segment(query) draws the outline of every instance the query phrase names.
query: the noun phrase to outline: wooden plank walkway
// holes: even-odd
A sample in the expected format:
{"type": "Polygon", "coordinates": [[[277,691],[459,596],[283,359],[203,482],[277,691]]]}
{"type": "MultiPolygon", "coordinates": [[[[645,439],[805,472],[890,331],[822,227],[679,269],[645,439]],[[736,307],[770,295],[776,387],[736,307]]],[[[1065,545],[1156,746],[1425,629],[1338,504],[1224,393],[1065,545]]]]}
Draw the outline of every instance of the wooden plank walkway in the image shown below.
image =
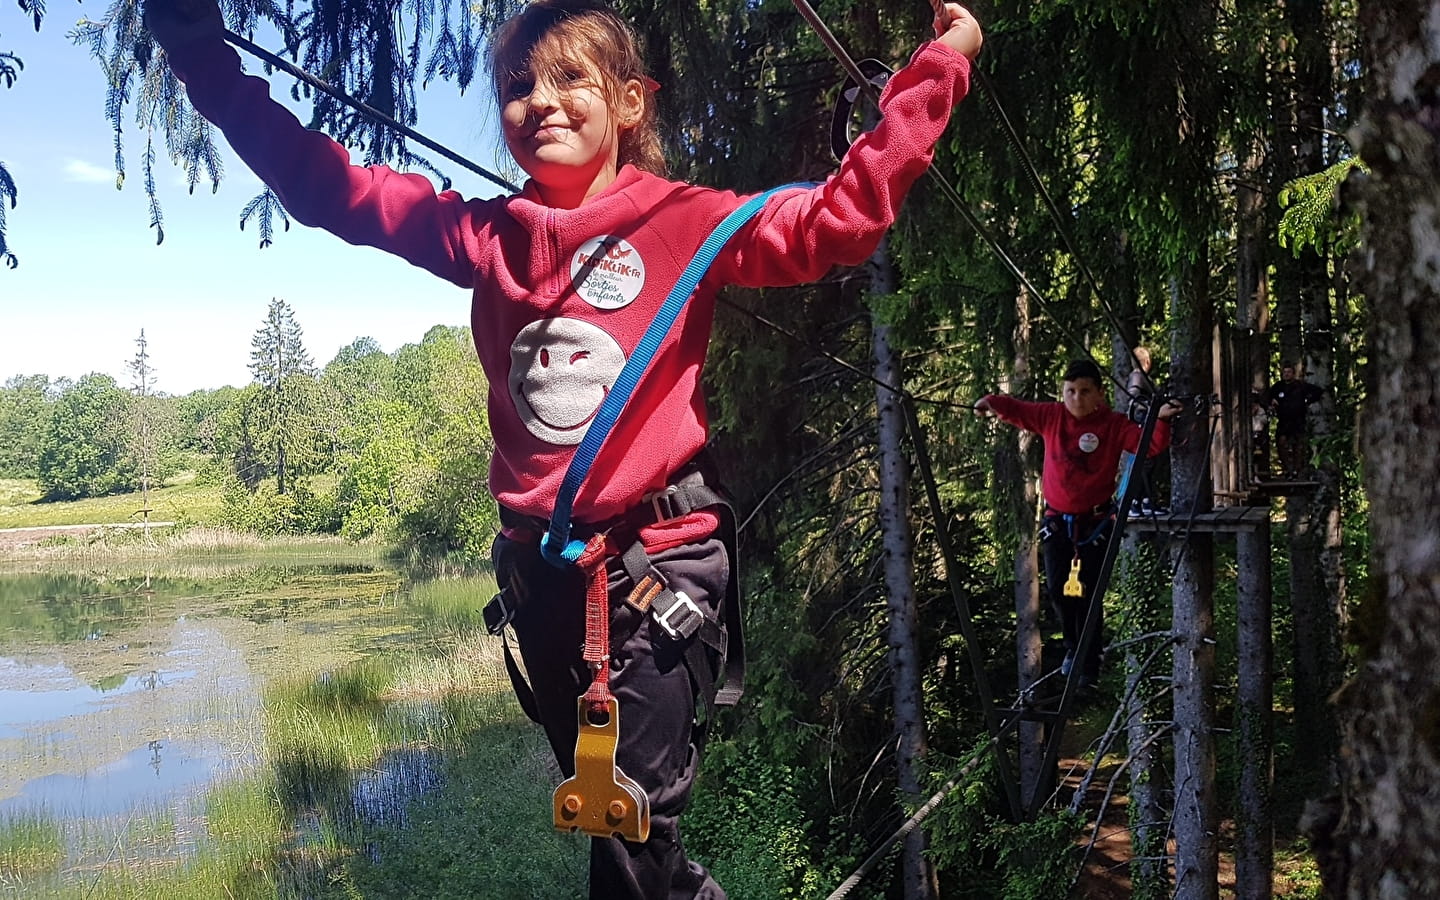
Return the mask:
{"type": "Polygon", "coordinates": [[[1132,515],[1128,518],[1126,529],[1138,533],[1181,534],[1188,530],[1192,532],[1231,533],[1255,530],[1268,520],[1272,509],[1262,506],[1229,506],[1195,514],[1193,524],[1188,513],[1173,513],[1132,515]]]}

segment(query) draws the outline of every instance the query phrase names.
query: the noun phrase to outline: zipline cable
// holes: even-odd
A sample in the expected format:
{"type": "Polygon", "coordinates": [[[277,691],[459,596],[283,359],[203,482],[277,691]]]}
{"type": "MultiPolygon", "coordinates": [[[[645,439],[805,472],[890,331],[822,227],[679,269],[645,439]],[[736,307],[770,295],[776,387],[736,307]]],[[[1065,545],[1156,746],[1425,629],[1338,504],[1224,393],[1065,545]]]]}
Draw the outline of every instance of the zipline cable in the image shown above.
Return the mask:
{"type": "MultiPolygon", "coordinates": [[[[1047,310],[1056,306],[1028,277],[968,206],[955,188],[932,166],[927,168],[926,175],[1025,290],[1035,297],[1047,310]]],[[[793,4],[851,79],[855,81],[859,91],[878,107],[880,93],[807,0],[793,0],[793,4]]],[[[1105,366],[1100,365],[1086,345],[1055,316],[1050,320],[1065,336],[1068,340],[1088,356],[1124,393],[1129,394],[1128,387],[1105,366]]],[[[978,66],[972,64],[971,73],[979,72],[978,66]]],[[[936,6],[936,0],[931,0],[932,9],[936,6]]]]}
{"type": "Polygon", "coordinates": [[[842,900],[854,889],[873,868],[887,856],[894,844],[906,837],[978,766],[985,753],[995,748],[999,742],[1020,720],[1017,716],[1012,722],[1007,724],[999,735],[994,736],[985,745],[974,749],[960,770],[929,798],[890,835],[878,845],[853,873],[828,896],[826,900],[842,900]]]}
{"type": "MultiPolygon", "coordinates": [[[[1018,158],[1028,180],[1044,202],[1060,237],[1075,264],[1089,284],[1109,323],[1123,339],[1125,333],[1123,325],[1105,300],[1103,292],[1096,278],[1072,240],[1065,219],[1041,178],[1018,133],[1000,102],[998,93],[986,72],[977,65],[971,68],[972,76],[980,87],[984,101],[1000,124],[1018,158]]],[[[1126,340],[1125,345],[1135,369],[1139,371],[1153,393],[1155,385],[1132,346],[1126,340]]],[[[937,17],[943,18],[943,0],[930,0],[930,5],[937,17]]]]}
{"type": "Polygon", "coordinates": [[[226,28],[223,36],[228,42],[272,66],[276,67],[342,103],[424,146],[459,165],[514,193],[518,193],[521,188],[500,176],[469,160],[372,106],[351,96],[299,67],[226,28]]]}

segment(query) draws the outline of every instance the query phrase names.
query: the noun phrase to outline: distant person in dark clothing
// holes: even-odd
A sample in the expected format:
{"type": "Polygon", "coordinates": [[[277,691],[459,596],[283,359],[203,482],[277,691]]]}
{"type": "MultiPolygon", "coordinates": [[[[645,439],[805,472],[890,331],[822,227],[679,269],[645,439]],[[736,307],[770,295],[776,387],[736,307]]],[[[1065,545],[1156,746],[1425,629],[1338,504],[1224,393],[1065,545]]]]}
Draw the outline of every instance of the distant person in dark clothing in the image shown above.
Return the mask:
{"type": "Polygon", "coordinates": [[[1282,378],[1267,390],[1268,405],[1276,421],[1275,442],[1282,475],[1295,476],[1301,472],[1308,457],[1306,407],[1321,400],[1322,390],[1300,378],[1295,363],[1285,363],[1282,368],[1282,378]]]}

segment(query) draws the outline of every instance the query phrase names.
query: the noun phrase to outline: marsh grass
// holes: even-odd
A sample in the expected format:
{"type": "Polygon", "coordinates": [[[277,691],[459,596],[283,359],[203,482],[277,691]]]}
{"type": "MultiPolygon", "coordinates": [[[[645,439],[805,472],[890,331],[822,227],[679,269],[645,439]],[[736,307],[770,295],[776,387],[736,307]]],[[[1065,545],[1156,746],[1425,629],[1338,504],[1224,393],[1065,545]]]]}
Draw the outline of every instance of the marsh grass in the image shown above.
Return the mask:
{"type": "Polygon", "coordinates": [[[15,561],[33,560],[52,565],[61,562],[80,565],[109,564],[127,562],[163,563],[170,569],[177,562],[244,556],[248,567],[259,557],[279,561],[347,560],[377,563],[384,559],[387,550],[378,543],[352,542],[336,536],[310,534],[297,536],[263,536],[216,527],[194,526],[153,527],[147,531],[137,528],[99,528],[84,534],[58,534],[33,543],[3,548],[0,557],[10,568],[15,561]]]}
{"type": "MultiPolygon", "coordinates": [[[[475,624],[495,585],[487,576],[415,586],[413,595],[398,593],[393,577],[361,571],[319,578],[257,575],[244,586],[247,609],[283,601],[302,609],[312,628],[355,617],[379,630],[359,640],[369,650],[329,654],[295,647],[279,651],[296,665],[292,673],[266,680],[259,699],[260,725],[225,742],[243,763],[183,808],[133,812],[126,821],[34,817],[0,824],[0,894],[17,887],[21,895],[93,900],[144,898],[247,898],[456,897],[502,900],[577,896],[584,888],[588,839],[556,833],[550,825],[550,794],[559,777],[542,731],[525,720],[512,695],[495,640],[475,624]],[[406,602],[420,609],[421,646],[385,632],[391,609],[406,602]]],[[[223,715],[226,704],[201,697],[197,701],[223,715]]]]}
{"type": "Polygon", "coordinates": [[[412,603],[426,611],[428,619],[444,628],[458,631],[471,628],[483,628],[483,608],[496,593],[497,587],[493,575],[481,574],[468,577],[436,579],[417,584],[412,593],[412,603]]]}
{"type": "Polygon", "coordinates": [[[65,844],[63,828],[59,822],[40,814],[26,813],[12,818],[0,819],[0,882],[21,876],[33,875],[56,869],[65,857],[65,844]]]}

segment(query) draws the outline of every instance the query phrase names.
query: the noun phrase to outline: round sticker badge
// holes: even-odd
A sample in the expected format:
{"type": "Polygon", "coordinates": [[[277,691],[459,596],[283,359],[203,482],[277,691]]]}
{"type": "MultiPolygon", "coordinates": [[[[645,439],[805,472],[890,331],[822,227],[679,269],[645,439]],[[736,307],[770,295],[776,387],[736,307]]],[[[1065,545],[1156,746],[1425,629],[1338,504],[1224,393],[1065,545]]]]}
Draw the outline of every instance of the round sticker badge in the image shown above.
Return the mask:
{"type": "Polygon", "coordinates": [[[1080,436],[1078,443],[1080,449],[1086,453],[1090,453],[1097,449],[1100,443],[1097,435],[1092,432],[1086,432],[1080,436]]]}
{"type": "Polygon", "coordinates": [[[579,296],[592,306],[603,311],[623,308],[635,300],[643,287],[645,279],[644,263],[633,245],[619,237],[607,235],[589,239],[577,250],[571,262],[572,285],[579,296]]]}

